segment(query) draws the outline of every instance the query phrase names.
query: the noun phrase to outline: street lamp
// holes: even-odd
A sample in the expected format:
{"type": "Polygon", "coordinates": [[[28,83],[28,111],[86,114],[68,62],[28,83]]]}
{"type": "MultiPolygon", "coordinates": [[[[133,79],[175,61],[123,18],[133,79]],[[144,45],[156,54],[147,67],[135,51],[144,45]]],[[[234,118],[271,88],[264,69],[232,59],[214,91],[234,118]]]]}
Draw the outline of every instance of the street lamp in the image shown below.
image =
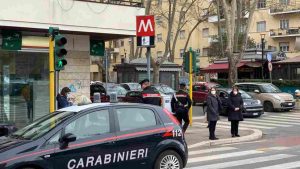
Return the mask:
{"type": "Polygon", "coordinates": [[[261,36],[261,42],[262,56],[262,61],[261,59],[262,64],[261,68],[262,72],[262,79],[264,79],[264,57],[263,59],[264,53],[264,48],[265,44],[264,40],[265,38],[265,34],[260,34],[261,36]]]}

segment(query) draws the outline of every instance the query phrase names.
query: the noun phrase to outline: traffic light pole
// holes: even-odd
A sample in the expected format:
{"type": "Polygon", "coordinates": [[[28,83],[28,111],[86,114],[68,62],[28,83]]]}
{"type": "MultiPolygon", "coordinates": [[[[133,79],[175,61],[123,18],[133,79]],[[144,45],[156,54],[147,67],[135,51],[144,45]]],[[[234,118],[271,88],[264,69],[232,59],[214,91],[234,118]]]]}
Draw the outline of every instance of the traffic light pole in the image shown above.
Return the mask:
{"type": "Polygon", "coordinates": [[[54,44],[53,37],[51,36],[49,36],[49,87],[50,103],[49,107],[50,109],[50,113],[54,112],[55,110],[55,79],[54,62],[54,44]]]}
{"type": "MultiPolygon", "coordinates": [[[[193,66],[192,59],[193,61],[192,56],[193,58],[192,54],[192,50],[190,47],[189,56],[189,94],[192,101],[193,101],[192,90],[192,85],[193,71],[192,64],[193,66]]],[[[190,125],[192,125],[192,114],[193,116],[192,109],[192,105],[189,112],[190,118],[190,125]]]]}

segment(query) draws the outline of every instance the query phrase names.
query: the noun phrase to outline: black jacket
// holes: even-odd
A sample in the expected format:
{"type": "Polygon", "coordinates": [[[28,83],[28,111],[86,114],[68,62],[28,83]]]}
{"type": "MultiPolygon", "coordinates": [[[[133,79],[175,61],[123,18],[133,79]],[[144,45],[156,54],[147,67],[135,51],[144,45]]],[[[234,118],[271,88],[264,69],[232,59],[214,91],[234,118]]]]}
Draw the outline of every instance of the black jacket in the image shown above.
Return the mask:
{"type": "Polygon", "coordinates": [[[150,86],[149,86],[145,88],[144,89],[141,93],[142,103],[146,104],[150,104],[154,105],[161,106],[161,96],[159,92],[152,87],[150,86]]]}
{"type": "Polygon", "coordinates": [[[192,102],[188,93],[183,90],[178,90],[180,91],[176,92],[171,101],[171,106],[172,112],[177,113],[175,112],[182,111],[188,112],[192,104],[192,102]],[[177,102],[176,100],[177,97],[177,102]],[[176,95],[176,99],[175,97],[176,95]]]}
{"type": "Polygon", "coordinates": [[[242,108],[243,110],[243,100],[240,93],[239,93],[236,95],[235,95],[231,92],[229,96],[228,103],[228,120],[231,121],[243,121],[242,108]],[[241,108],[237,111],[233,110],[236,108],[241,108]]]}
{"type": "Polygon", "coordinates": [[[219,119],[219,112],[220,112],[222,108],[222,104],[220,99],[217,95],[215,96],[210,93],[209,93],[207,97],[206,103],[207,109],[207,121],[218,121],[219,119]]]}

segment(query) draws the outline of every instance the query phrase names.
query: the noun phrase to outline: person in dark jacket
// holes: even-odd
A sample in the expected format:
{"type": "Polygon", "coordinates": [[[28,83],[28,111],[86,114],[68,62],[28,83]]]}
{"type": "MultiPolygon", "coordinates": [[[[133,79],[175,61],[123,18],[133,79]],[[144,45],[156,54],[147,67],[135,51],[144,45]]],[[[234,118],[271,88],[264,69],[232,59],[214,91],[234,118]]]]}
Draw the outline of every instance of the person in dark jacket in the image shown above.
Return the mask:
{"type": "Polygon", "coordinates": [[[59,109],[71,106],[71,104],[68,100],[68,94],[72,91],[67,87],[65,87],[61,90],[60,94],[58,94],[56,98],[58,105],[57,103],[58,109],[59,109]]]}
{"type": "Polygon", "coordinates": [[[175,115],[178,121],[182,124],[182,120],[184,121],[183,130],[184,133],[187,129],[190,122],[189,117],[189,109],[191,108],[192,102],[188,93],[185,91],[186,87],[185,83],[182,83],[181,82],[179,91],[175,93],[171,101],[171,108],[173,113],[175,113],[175,115]]]}
{"type": "Polygon", "coordinates": [[[154,105],[161,106],[161,96],[159,92],[152,87],[150,85],[149,79],[145,79],[139,83],[142,86],[140,87],[144,90],[141,93],[141,102],[145,104],[150,104],[154,105]]]}
{"type": "Polygon", "coordinates": [[[238,133],[239,121],[243,121],[242,109],[243,107],[243,100],[240,93],[239,94],[239,90],[237,86],[233,86],[232,91],[229,96],[228,103],[228,120],[231,121],[231,133],[232,137],[240,137],[240,135],[238,133]]]}
{"type": "Polygon", "coordinates": [[[209,139],[211,140],[215,140],[219,139],[215,136],[215,130],[217,122],[219,119],[219,112],[221,111],[222,107],[220,98],[217,96],[216,92],[216,88],[212,87],[210,90],[210,93],[208,94],[206,102],[207,106],[207,118],[209,130],[209,139]]]}

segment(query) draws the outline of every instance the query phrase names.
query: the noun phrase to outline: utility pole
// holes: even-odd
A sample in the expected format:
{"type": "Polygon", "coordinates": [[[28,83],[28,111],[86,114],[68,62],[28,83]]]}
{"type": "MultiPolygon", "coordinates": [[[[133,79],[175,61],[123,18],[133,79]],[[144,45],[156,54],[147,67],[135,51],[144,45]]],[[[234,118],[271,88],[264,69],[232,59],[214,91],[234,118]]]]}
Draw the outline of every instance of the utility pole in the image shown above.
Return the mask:
{"type": "MultiPolygon", "coordinates": [[[[189,91],[190,99],[193,100],[192,98],[193,98],[192,92],[193,74],[193,63],[192,48],[190,48],[189,53],[189,91]]],[[[189,112],[190,118],[190,125],[192,125],[192,114],[193,116],[192,109],[192,105],[189,112]]]]}
{"type": "Polygon", "coordinates": [[[262,64],[261,67],[262,75],[262,79],[264,79],[264,58],[263,60],[264,52],[264,46],[265,46],[264,42],[265,34],[261,34],[261,41],[262,55],[261,54],[262,58],[261,60],[262,64]]]}
{"type": "Polygon", "coordinates": [[[53,28],[50,27],[49,30],[49,35],[50,33],[49,40],[49,97],[49,107],[50,113],[54,112],[55,110],[55,79],[54,62],[54,41],[53,32],[53,28]]]}

